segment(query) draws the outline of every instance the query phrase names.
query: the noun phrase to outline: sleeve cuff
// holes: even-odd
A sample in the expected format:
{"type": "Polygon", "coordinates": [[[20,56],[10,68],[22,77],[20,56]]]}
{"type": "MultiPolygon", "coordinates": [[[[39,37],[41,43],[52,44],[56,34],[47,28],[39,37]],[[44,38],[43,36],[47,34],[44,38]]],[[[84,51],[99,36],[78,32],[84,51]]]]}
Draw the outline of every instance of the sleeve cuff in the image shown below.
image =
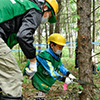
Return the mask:
{"type": "Polygon", "coordinates": [[[68,77],[70,73],[71,72],[67,72],[66,75],[68,77]]]}
{"type": "Polygon", "coordinates": [[[65,79],[65,77],[61,77],[60,80],[63,82],[65,82],[66,77],[65,79]]]}

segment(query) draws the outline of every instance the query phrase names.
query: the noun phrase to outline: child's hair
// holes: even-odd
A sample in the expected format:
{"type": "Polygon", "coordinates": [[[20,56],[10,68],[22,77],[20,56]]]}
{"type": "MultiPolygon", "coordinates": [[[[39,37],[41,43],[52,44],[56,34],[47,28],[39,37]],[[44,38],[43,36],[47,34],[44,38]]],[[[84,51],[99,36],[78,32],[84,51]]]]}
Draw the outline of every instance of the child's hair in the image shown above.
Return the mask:
{"type": "Polygon", "coordinates": [[[50,40],[50,45],[52,42],[54,46],[57,44],[53,42],[51,41],[50,40]]]}

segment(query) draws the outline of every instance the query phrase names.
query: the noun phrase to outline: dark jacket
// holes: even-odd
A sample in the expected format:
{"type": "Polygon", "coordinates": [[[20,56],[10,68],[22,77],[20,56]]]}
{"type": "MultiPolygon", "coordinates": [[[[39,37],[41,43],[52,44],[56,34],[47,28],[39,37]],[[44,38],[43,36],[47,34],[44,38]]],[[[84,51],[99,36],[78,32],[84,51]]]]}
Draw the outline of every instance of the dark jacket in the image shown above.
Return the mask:
{"type": "Polygon", "coordinates": [[[35,32],[35,31],[39,25],[40,25],[42,16],[42,12],[32,8],[33,9],[31,9],[25,13],[19,16],[14,17],[14,18],[2,23],[0,23],[0,36],[7,44],[7,41],[10,35],[14,33],[16,33],[17,39],[18,42],[22,50],[27,58],[30,59],[34,58],[36,55],[36,50],[34,46],[33,47],[33,42],[34,40],[33,35],[35,32]]]}

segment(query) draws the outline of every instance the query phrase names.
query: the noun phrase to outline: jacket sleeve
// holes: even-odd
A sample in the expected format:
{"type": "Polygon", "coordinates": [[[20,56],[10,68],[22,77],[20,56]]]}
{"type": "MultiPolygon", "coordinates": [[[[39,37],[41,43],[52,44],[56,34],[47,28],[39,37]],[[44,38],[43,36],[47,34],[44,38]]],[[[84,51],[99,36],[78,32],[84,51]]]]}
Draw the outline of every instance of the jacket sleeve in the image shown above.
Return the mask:
{"type": "Polygon", "coordinates": [[[38,61],[40,62],[45,69],[50,75],[54,80],[59,80],[59,82],[61,77],[62,79],[62,74],[61,76],[58,72],[57,74],[57,71],[54,70],[54,67],[51,62],[41,58],[42,57],[37,56],[38,61]]]}
{"type": "Polygon", "coordinates": [[[63,64],[59,67],[60,72],[64,75],[67,76],[71,73],[69,72],[71,71],[67,70],[67,68],[65,68],[63,64]]]}
{"type": "Polygon", "coordinates": [[[41,17],[42,17],[41,13],[40,13],[34,9],[31,9],[31,10],[27,12],[27,13],[22,20],[22,24],[17,34],[17,39],[21,48],[25,55],[28,59],[32,59],[32,58],[36,57],[36,49],[33,45],[34,40],[33,35],[35,32],[35,31],[41,22],[41,17]]]}

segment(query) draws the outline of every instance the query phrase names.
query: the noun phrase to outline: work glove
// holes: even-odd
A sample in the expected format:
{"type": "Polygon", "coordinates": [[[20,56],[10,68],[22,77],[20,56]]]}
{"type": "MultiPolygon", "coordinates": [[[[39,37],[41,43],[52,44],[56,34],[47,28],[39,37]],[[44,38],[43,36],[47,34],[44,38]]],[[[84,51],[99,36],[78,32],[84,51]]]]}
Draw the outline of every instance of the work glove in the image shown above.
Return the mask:
{"type": "Polygon", "coordinates": [[[30,62],[29,66],[25,68],[26,72],[26,74],[30,76],[30,80],[32,78],[37,71],[37,65],[35,60],[34,62],[30,62]]]}
{"type": "Polygon", "coordinates": [[[75,80],[77,78],[71,74],[70,73],[68,77],[72,80],[75,80]]]}
{"type": "Polygon", "coordinates": [[[65,80],[65,83],[68,85],[72,83],[73,83],[73,79],[72,81],[68,76],[65,80]]]}

